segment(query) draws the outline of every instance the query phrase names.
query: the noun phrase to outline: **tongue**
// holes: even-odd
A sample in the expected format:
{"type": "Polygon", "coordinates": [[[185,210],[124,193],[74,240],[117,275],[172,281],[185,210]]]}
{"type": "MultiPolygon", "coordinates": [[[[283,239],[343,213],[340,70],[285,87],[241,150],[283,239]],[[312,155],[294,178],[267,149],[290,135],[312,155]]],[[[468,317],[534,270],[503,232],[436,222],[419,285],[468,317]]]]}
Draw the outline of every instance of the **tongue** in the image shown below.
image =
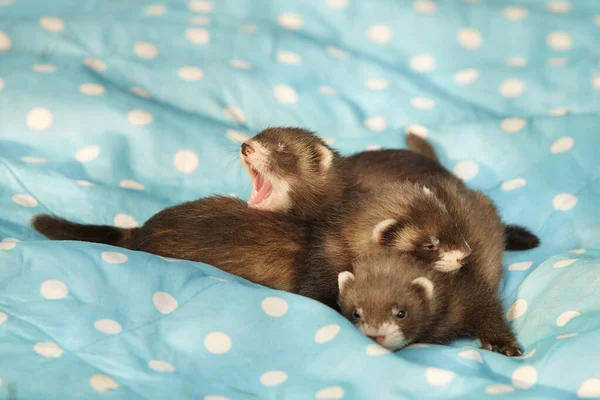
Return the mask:
{"type": "Polygon", "coordinates": [[[251,207],[259,207],[260,203],[267,198],[268,198],[272,191],[272,185],[260,175],[258,173],[253,181],[254,186],[253,191],[247,204],[251,207]]]}

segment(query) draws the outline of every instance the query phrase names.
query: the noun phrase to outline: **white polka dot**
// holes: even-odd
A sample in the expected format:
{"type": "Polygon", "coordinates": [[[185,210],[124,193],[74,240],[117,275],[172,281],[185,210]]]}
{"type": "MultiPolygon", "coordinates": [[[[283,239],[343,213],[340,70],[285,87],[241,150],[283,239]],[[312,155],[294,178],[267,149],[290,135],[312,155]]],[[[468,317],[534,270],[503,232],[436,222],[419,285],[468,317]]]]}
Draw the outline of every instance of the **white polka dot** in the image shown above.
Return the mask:
{"type": "Polygon", "coordinates": [[[411,99],[410,102],[413,107],[417,109],[423,110],[427,110],[431,109],[435,107],[435,101],[427,98],[420,97],[416,97],[411,99]]]}
{"type": "Polygon", "coordinates": [[[98,154],[99,156],[101,150],[99,146],[92,145],[94,146],[88,146],[81,149],[76,152],[75,157],[79,162],[83,162],[83,163],[91,161],[98,157],[98,154]]]}
{"type": "Polygon", "coordinates": [[[546,3],[546,8],[550,11],[554,13],[567,13],[571,11],[571,6],[569,2],[565,1],[558,0],[554,0],[546,3]]]}
{"type": "Polygon", "coordinates": [[[578,260],[576,259],[564,259],[566,260],[561,260],[557,262],[553,265],[553,268],[558,269],[563,268],[572,264],[578,260]]]}
{"type": "Polygon", "coordinates": [[[528,10],[526,8],[519,6],[511,6],[504,8],[504,14],[505,18],[511,21],[518,21],[522,20],[526,18],[528,14],[528,10]]]}
{"type": "Polygon", "coordinates": [[[557,210],[562,211],[566,211],[572,209],[576,205],[578,201],[577,197],[567,193],[562,193],[555,196],[552,201],[553,207],[557,210]]]}
{"type": "Polygon", "coordinates": [[[12,45],[11,39],[10,38],[7,34],[2,31],[0,31],[0,51],[6,51],[10,49],[12,45]]]}
{"type": "Polygon", "coordinates": [[[224,109],[225,116],[231,121],[234,122],[241,124],[245,123],[245,113],[240,108],[236,107],[229,107],[224,109]]]}
{"type": "Polygon", "coordinates": [[[381,131],[385,130],[387,126],[387,122],[386,121],[383,117],[379,116],[375,116],[367,119],[363,122],[365,126],[369,129],[373,131],[381,131]]]}
{"type": "Polygon", "coordinates": [[[511,321],[520,317],[524,315],[528,307],[528,305],[526,301],[522,299],[519,299],[510,307],[506,315],[507,319],[511,321]]]}
{"type": "Polygon", "coordinates": [[[381,24],[377,24],[370,27],[367,31],[367,35],[369,39],[375,43],[380,44],[388,43],[391,39],[392,35],[391,29],[387,25],[381,24]]]}
{"type": "Polygon", "coordinates": [[[38,157],[21,157],[21,160],[28,163],[34,164],[45,163],[46,161],[46,159],[38,157]]]}
{"type": "Polygon", "coordinates": [[[144,126],[148,125],[153,122],[153,115],[145,111],[141,110],[132,110],[128,112],[127,117],[129,123],[135,126],[144,126]]]}
{"type": "Polygon", "coordinates": [[[510,191],[526,186],[526,180],[522,178],[517,178],[512,180],[504,182],[501,186],[503,191],[510,191]]]}
{"type": "Polygon", "coordinates": [[[513,271],[521,271],[529,269],[532,266],[533,262],[529,261],[525,261],[527,262],[519,262],[511,264],[508,268],[508,270],[513,271]]]}
{"type": "Polygon", "coordinates": [[[194,25],[210,25],[212,21],[212,18],[207,16],[195,16],[190,19],[190,23],[194,25]]]}
{"type": "Polygon", "coordinates": [[[513,372],[512,377],[512,382],[513,386],[519,389],[528,389],[534,385],[537,381],[537,371],[531,366],[524,366],[518,368],[513,372]]]}
{"type": "MultiPolygon", "coordinates": [[[[0,7],[7,7],[13,5],[15,0],[0,0],[0,7]]],[[[0,381],[0,386],[1,384],[1,379],[0,381]]]]}
{"type": "Polygon", "coordinates": [[[19,240],[14,238],[4,238],[0,243],[0,250],[11,250],[15,248],[17,242],[18,244],[19,240]]]}
{"type": "Polygon", "coordinates": [[[196,45],[204,45],[210,42],[210,33],[206,30],[202,28],[190,28],[185,31],[186,38],[193,44],[196,45]]]}
{"type": "Polygon", "coordinates": [[[390,353],[390,350],[379,345],[375,344],[368,344],[366,348],[366,354],[370,356],[379,356],[390,353]]]}
{"type": "Polygon", "coordinates": [[[519,118],[508,118],[501,121],[501,129],[506,132],[509,133],[514,133],[519,131],[525,127],[526,123],[525,119],[519,118]]]}
{"type": "Polygon", "coordinates": [[[33,109],[28,113],[26,121],[28,127],[35,131],[42,131],[48,129],[52,124],[53,120],[53,116],[51,112],[47,109],[42,107],[38,107],[33,109]]]}
{"type": "Polygon", "coordinates": [[[510,57],[512,58],[508,58],[505,60],[505,64],[510,67],[521,68],[527,65],[527,59],[523,57],[510,57]]]}
{"type": "Polygon", "coordinates": [[[475,350],[466,350],[458,354],[459,357],[467,359],[476,361],[483,364],[483,360],[479,352],[475,350]]]}
{"type": "Polygon", "coordinates": [[[110,319],[102,319],[94,322],[94,327],[99,331],[106,334],[117,334],[122,331],[122,327],[117,321],[110,319]]]}
{"type": "Polygon", "coordinates": [[[426,127],[422,125],[416,124],[410,124],[412,125],[407,125],[405,128],[405,134],[407,134],[411,133],[422,138],[427,138],[428,134],[428,131],[426,127]]]}
{"type": "Polygon", "coordinates": [[[569,114],[570,113],[569,109],[563,107],[559,107],[557,108],[552,109],[547,113],[551,116],[565,116],[569,114]]]}
{"type": "Polygon", "coordinates": [[[226,133],[228,138],[233,141],[237,143],[242,143],[250,138],[249,136],[239,131],[235,130],[227,130],[226,133]]]}
{"type": "Polygon", "coordinates": [[[425,376],[428,382],[433,386],[441,386],[445,385],[449,383],[453,380],[455,376],[454,372],[443,369],[431,367],[427,367],[425,372],[425,376]]]}
{"type": "Polygon", "coordinates": [[[262,310],[268,315],[274,317],[280,317],[286,314],[288,310],[288,303],[283,299],[279,297],[266,297],[261,303],[262,310]]]}
{"type": "Polygon", "coordinates": [[[335,338],[338,334],[340,330],[340,326],[336,324],[331,324],[323,327],[318,330],[315,334],[315,341],[319,344],[323,344],[328,342],[335,338]]]}
{"type": "Polygon", "coordinates": [[[56,71],[56,67],[54,65],[48,64],[37,64],[32,67],[32,68],[35,72],[46,73],[52,73],[56,71]]]}
{"type": "Polygon", "coordinates": [[[348,1],[350,0],[326,0],[327,7],[328,6],[332,8],[346,8],[348,5],[348,1]]]}
{"type": "Polygon", "coordinates": [[[99,72],[103,72],[107,70],[107,66],[105,62],[101,60],[94,58],[85,58],[84,60],[84,64],[90,68],[94,70],[99,72]]]}
{"type": "Polygon", "coordinates": [[[241,26],[241,29],[247,33],[256,33],[258,30],[257,26],[253,25],[245,25],[241,26]]]}
{"type": "Polygon", "coordinates": [[[128,256],[122,253],[116,252],[106,251],[101,253],[101,258],[106,262],[112,264],[121,264],[127,261],[128,260],[128,256]]]}
{"type": "Polygon", "coordinates": [[[165,5],[160,4],[156,4],[154,5],[150,5],[144,8],[144,14],[150,16],[159,16],[164,15],[167,11],[167,9],[165,5]]]}
{"type": "Polygon", "coordinates": [[[462,85],[466,85],[471,84],[476,81],[479,77],[479,73],[478,70],[474,69],[466,69],[458,72],[454,75],[453,79],[456,84],[462,85]]]}
{"type": "Polygon", "coordinates": [[[414,343],[410,345],[405,347],[404,349],[414,349],[427,348],[431,347],[427,344],[421,343],[414,343]]]}
{"type": "Polygon", "coordinates": [[[337,93],[333,88],[325,86],[320,86],[318,89],[319,92],[326,95],[334,95],[337,93]]]}
{"type": "Polygon", "coordinates": [[[600,379],[596,378],[592,378],[585,381],[578,389],[577,394],[579,398],[595,398],[600,397],[600,379]]]}
{"type": "Polygon", "coordinates": [[[368,89],[375,90],[383,90],[389,87],[389,83],[387,80],[380,78],[370,78],[365,81],[365,85],[368,89]]]}
{"type": "Polygon", "coordinates": [[[232,343],[230,337],[226,334],[222,332],[214,332],[207,335],[204,340],[204,345],[208,351],[214,354],[223,354],[228,352],[232,348],[232,343]]]}
{"type": "Polygon", "coordinates": [[[138,57],[146,59],[151,59],[155,58],[158,54],[158,50],[154,44],[147,42],[139,41],[134,44],[133,49],[134,52],[138,57]]]}
{"type": "Polygon", "coordinates": [[[574,143],[574,142],[573,138],[566,136],[568,137],[563,137],[555,141],[552,145],[550,149],[551,153],[556,154],[560,153],[565,152],[571,149],[574,143]]]}
{"type": "Polygon", "coordinates": [[[114,218],[113,222],[116,227],[128,229],[138,227],[138,223],[134,218],[129,215],[125,214],[117,214],[114,218]]]}
{"type": "Polygon", "coordinates": [[[175,368],[170,364],[164,361],[158,360],[151,360],[147,363],[150,368],[159,372],[174,372],[175,368]]]}
{"type": "Polygon", "coordinates": [[[344,390],[342,387],[338,386],[332,386],[320,390],[316,393],[315,398],[318,399],[342,399],[344,396],[344,390]]]}
{"type": "Polygon", "coordinates": [[[514,392],[515,389],[512,386],[504,384],[491,384],[493,385],[488,385],[486,388],[486,393],[491,395],[498,394],[504,394],[514,392]]]}
{"type": "Polygon", "coordinates": [[[198,81],[202,79],[204,75],[204,74],[203,70],[197,67],[193,66],[184,66],[178,70],[178,74],[179,78],[185,81],[198,81]]]}
{"type": "Polygon", "coordinates": [[[547,36],[547,42],[548,46],[549,46],[555,50],[560,51],[568,50],[572,47],[573,43],[572,37],[568,33],[564,32],[553,32],[547,36]]]}
{"type": "Polygon", "coordinates": [[[575,254],[581,254],[585,253],[586,250],[582,248],[581,249],[577,249],[571,250],[568,252],[575,254]]]}
{"type": "Polygon", "coordinates": [[[112,378],[106,375],[100,374],[96,374],[90,377],[90,384],[95,391],[100,392],[109,392],[114,390],[118,388],[118,383],[112,378]]]}
{"type": "Polygon", "coordinates": [[[515,358],[522,359],[528,359],[534,356],[536,352],[536,349],[532,349],[530,352],[524,355],[515,358]]]}
{"type": "Polygon", "coordinates": [[[288,377],[286,373],[282,371],[269,371],[261,375],[260,382],[265,386],[276,386],[281,384],[286,381],[288,377]]]}
{"type": "Polygon", "coordinates": [[[415,11],[419,13],[426,14],[434,13],[437,9],[437,5],[433,1],[427,0],[417,0],[413,3],[413,7],[415,11]]]}
{"type": "Polygon", "coordinates": [[[190,173],[196,170],[199,162],[197,155],[193,151],[189,150],[182,150],[175,153],[173,160],[174,166],[175,164],[176,169],[184,173],[190,173]]]}
{"type": "Polygon", "coordinates": [[[291,13],[285,13],[280,15],[278,19],[279,25],[287,29],[292,30],[296,30],[300,29],[303,25],[303,20],[299,15],[291,13]]]}
{"type": "Polygon", "coordinates": [[[244,69],[248,69],[252,68],[252,64],[244,60],[234,59],[230,61],[230,65],[235,68],[244,69]]]}
{"type": "Polygon", "coordinates": [[[461,46],[469,50],[474,50],[480,48],[483,42],[483,38],[479,31],[475,29],[471,28],[464,28],[459,30],[457,34],[457,39],[461,46]]]}
{"type": "Polygon", "coordinates": [[[581,315],[581,313],[577,311],[568,311],[563,313],[557,318],[556,323],[557,326],[562,327],[566,325],[569,321],[581,315]]]}
{"type": "Polygon", "coordinates": [[[12,201],[19,205],[23,206],[24,207],[33,208],[37,206],[38,204],[37,200],[32,196],[28,194],[17,194],[12,197],[12,201]]]}
{"type": "Polygon", "coordinates": [[[49,32],[57,33],[63,31],[64,29],[64,21],[61,19],[57,17],[40,17],[39,22],[40,26],[45,30],[49,32]]]}
{"type": "Polygon", "coordinates": [[[499,91],[502,96],[507,97],[513,98],[521,96],[523,94],[525,87],[523,82],[517,79],[510,79],[503,81],[499,88],[499,91]]]}
{"type": "Polygon", "coordinates": [[[47,299],[54,300],[62,299],[68,295],[69,291],[67,285],[63,282],[59,280],[51,279],[52,280],[47,280],[43,282],[40,288],[40,292],[43,297],[47,299]]]}
{"type": "Polygon", "coordinates": [[[575,337],[579,335],[579,333],[569,333],[567,334],[563,334],[556,336],[556,339],[560,340],[570,338],[575,337]]]}
{"type": "Polygon", "coordinates": [[[418,55],[414,57],[410,60],[410,64],[411,68],[419,72],[427,72],[431,71],[435,68],[436,64],[435,58],[428,54],[421,54],[423,55],[418,55]]]}
{"type": "Polygon", "coordinates": [[[567,57],[554,57],[548,59],[548,64],[552,66],[563,66],[568,64],[569,60],[569,58],[567,57]]]}
{"type": "Polygon", "coordinates": [[[125,179],[120,182],[119,186],[122,188],[132,189],[137,190],[144,190],[144,185],[138,182],[131,180],[125,179]]]}
{"type": "Polygon", "coordinates": [[[212,12],[214,7],[212,3],[210,1],[204,0],[193,0],[188,3],[188,7],[191,11],[201,13],[208,13],[212,12]]]}
{"type": "Polygon", "coordinates": [[[477,175],[479,171],[479,167],[474,161],[468,160],[464,160],[457,163],[454,169],[454,174],[463,180],[466,181],[473,179],[477,175]]]}
{"type": "Polygon", "coordinates": [[[369,145],[366,147],[366,151],[377,151],[382,149],[383,148],[379,145],[369,145]]]}
{"type": "Polygon", "coordinates": [[[229,400],[231,399],[225,396],[215,395],[208,395],[204,397],[203,400],[229,400]]]}
{"type": "Polygon", "coordinates": [[[277,60],[279,63],[288,64],[292,65],[299,64],[302,60],[301,56],[293,52],[289,51],[281,51],[277,53],[277,60]]]}
{"type": "Polygon", "coordinates": [[[50,342],[39,342],[34,345],[34,351],[41,356],[48,358],[57,358],[61,357],[64,351],[56,343],[50,342]]]}
{"type": "Polygon", "coordinates": [[[298,98],[297,92],[292,88],[286,85],[278,85],[273,88],[273,93],[276,99],[282,104],[294,104],[297,102],[298,98]]]}
{"type": "Polygon", "coordinates": [[[147,91],[143,89],[136,87],[132,87],[131,86],[130,91],[138,96],[146,99],[150,99],[151,98],[151,94],[147,91]]]}
{"type": "Polygon", "coordinates": [[[155,292],[152,297],[152,301],[157,310],[163,314],[168,314],[172,312],[178,308],[178,303],[176,299],[170,294],[166,292],[155,292]]]}
{"type": "Polygon", "coordinates": [[[80,92],[86,95],[93,96],[101,95],[101,94],[105,93],[105,88],[101,85],[93,83],[85,83],[87,84],[82,84],[80,87],[80,92]]]}
{"type": "Polygon", "coordinates": [[[2,312],[0,312],[0,325],[7,321],[8,317],[8,315],[6,313],[2,312]]]}
{"type": "Polygon", "coordinates": [[[338,58],[344,59],[348,58],[349,54],[348,52],[337,47],[334,46],[330,46],[326,48],[326,51],[330,54],[338,58]]]}
{"type": "Polygon", "coordinates": [[[597,90],[600,90],[600,73],[596,73],[593,78],[591,83],[593,88],[597,90]]]}
{"type": "Polygon", "coordinates": [[[84,180],[74,180],[74,182],[80,186],[85,187],[93,186],[94,184],[91,182],[84,180]]]}

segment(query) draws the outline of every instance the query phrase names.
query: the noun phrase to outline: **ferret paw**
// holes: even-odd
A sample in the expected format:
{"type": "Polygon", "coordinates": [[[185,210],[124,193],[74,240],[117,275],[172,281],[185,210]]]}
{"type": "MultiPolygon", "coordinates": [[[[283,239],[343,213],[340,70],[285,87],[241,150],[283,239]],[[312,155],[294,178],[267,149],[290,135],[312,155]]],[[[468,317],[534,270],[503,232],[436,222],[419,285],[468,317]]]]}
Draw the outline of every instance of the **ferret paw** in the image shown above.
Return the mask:
{"type": "Polygon", "coordinates": [[[482,340],[482,349],[491,351],[508,356],[509,357],[514,357],[522,355],[522,351],[519,345],[512,339],[506,340],[501,339],[497,340],[486,341],[482,340]]]}

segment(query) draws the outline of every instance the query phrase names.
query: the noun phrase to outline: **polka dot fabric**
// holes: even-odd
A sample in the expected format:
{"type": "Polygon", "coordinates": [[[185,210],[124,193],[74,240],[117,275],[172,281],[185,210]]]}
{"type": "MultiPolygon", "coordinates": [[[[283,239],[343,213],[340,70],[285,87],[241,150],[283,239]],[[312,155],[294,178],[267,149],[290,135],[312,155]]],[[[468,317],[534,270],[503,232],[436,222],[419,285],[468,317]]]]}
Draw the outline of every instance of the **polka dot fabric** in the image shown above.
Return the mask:
{"type": "Polygon", "coordinates": [[[499,2],[479,0],[446,1],[328,0],[170,0],[153,2],[0,0],[0,360],[0,397],[47,400],[71,398],[129,400],[187,398],[214,400],[289,398],[346,399],[414,398],[450,396],[454,398],[599,398],[600,324],[600,183],[600,71],[597,60],[600,37],[600,3],[570,0],[499,2]],[[502,291],[506,316],[517,333],[525,355],[511,359],[479,349],[473,340],[448,346],[416,344],[394,355],[370,341],[338,314],[310,300],[260,287],[204,264],[168,259],[96,244],[46,241],[27,226],[36,213],[52,213],[81,222],[136,227],[165,206],[215,193],[247,198],[251,186],[237,161],[239,142],[270,125],[300,125],[316,131],[343,153],[403,147],[405,129],[432,140],[446,168],[494,199],[504,220],[524,224],[543,239],[540,249],[506,254],[502,291]]]}

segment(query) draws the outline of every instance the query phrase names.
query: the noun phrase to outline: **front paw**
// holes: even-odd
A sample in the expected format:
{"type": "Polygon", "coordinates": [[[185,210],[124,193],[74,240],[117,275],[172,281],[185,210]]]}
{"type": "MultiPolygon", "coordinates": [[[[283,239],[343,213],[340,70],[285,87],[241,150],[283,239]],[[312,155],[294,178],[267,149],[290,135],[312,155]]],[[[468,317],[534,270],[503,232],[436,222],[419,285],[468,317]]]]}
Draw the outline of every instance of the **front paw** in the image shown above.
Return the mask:
{"type": "Polygon", "coordinates": [[[519,345],[512,339],[499,339],[487,340],[481,339],[482,346],[480,348],[491,351],[508,356],[509,357],[514,357],[522,355],[522,351],[519,345]]]}

